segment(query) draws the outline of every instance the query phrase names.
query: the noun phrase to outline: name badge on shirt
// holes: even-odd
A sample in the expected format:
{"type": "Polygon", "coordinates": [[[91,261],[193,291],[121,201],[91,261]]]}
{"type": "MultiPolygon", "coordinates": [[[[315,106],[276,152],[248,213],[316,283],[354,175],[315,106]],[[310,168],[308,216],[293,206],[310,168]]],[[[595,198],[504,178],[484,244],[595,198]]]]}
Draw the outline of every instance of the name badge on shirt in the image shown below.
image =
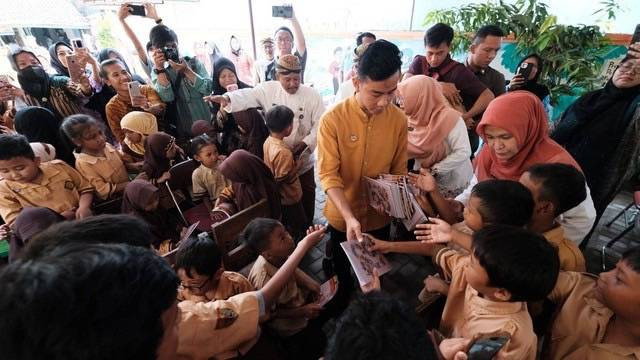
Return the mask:
{"type": "Polygon", "coordinates": [[[354,134],[351,134],[350,137],[350,141],[355,142],[358,140],[358,136],[354,134]]]}
{"type": "Polygon", "coordinates": [[[66,182],[65,180],[65,186],[64,184],[65,189],[69,190],[73,190],[75,187],[74,183],[71,181],[67,180],[66,182]]]}

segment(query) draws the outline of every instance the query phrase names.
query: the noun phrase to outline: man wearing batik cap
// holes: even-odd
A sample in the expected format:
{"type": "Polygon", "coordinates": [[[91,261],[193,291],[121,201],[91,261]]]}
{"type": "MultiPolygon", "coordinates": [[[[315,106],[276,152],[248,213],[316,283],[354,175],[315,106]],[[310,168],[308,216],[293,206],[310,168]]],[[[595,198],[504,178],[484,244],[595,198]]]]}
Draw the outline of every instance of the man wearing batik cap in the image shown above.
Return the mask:
{"type": "MultiPolygon", "coordinates": [[[[334,105],[350,97],[355,94],[355,87],[352,80],[350,75],[350,77],[342,83],[341,83],[337,93],[334,99],[334,105]]],[[[358,63],[359,59],[369,45],[369,43],[364,43],[354,48],[354,53],[352,69],[351,70],[353,74],[357,74],[358,63]]]]}
{"type": "Polygon", "coordinates": [[[265,58],[260,60],[256,61],[254,67],[254,83],[257,84],[266,81],[266,74],[268,65],[273,62],[274,58],[274,41],[271,37],[267,37],[259,41],[262,47],[264,52],[265,58]]]}
{"type": "Polygon", "coordinates": [[[298,156],[301,163],[298,173],[303,192],[302,203],[309,223],[313,220],[315,207],[314,159],[311,153],[315,150],[317,129],[319,120],[325,109],[323,104],[322,97],[315,89],[301,84],[301,75],[302,67],[297,56],[290,54],[278,58],[276,68],[276,80],[263,82],[252,88],[239,89],[222,95],[208,96],[204,100],[219,103],[224,110],[230,113],[241,111],[250,108],[262,107],[266,111],[277,105],[283,105],[289,107],[294,113],[292,134],[283,140],[291,147],[294,155],[298,156]]]}

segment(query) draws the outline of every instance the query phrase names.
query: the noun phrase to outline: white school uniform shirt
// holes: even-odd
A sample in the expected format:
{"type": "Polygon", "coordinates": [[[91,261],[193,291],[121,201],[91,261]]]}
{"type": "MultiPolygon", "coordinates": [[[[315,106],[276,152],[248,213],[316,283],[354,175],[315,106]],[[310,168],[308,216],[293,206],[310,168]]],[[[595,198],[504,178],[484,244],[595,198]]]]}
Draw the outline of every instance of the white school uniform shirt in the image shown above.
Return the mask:
{"type": "MultiPolygon", "coordinates": [[[[565,238],[571,240],[577,244],[581,243],[594,225],[596,217],[596,211],[590,193],[589,187],[585,184],[587,196],[584,201],[575,207],[559,215],[556,220],[563,228],[565,238]]],[[[475,173],[468,187],[459,195],[454,199],[467,206],[472,189],[478,182],[475,173]]]]}
{"type": "MultiPolygon", "coordinates": [[[[231,113],[242,111],[249,108],[262,107],[265,112],[277,105],[284,105],[290,108],[294,113],[293,127],[292,134],[284,139],[285,143],[290,146],[301,141],[307,144],[312,152],[315,151],[319,120],[325,110],[322,97],[315,89],[301,84],[296,94],[288,94],[277,81],[268,81],[259,84],[253,88],[241,89],[226,93],[230,100],[230,104],[224,110],[231,113]]],[[[298,175],[303,174],[314,167],[314,159],[311,153],[307,153],[302,159],[302,165],[298,175]]]]}

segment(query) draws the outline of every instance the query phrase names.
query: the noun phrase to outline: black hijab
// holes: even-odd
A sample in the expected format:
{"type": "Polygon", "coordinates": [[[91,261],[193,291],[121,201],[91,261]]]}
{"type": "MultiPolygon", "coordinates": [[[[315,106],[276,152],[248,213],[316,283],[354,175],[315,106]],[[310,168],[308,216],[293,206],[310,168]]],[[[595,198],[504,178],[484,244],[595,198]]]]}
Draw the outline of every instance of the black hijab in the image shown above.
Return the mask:
{"type": "Polygon", "coordinates": [[[524,85],[517,90],[525,90],[530,92],[536,95],[541,101],[550,94],[550,92],[547,86],[542,84],[538,83],[539,78],[543,70],[543,60],[538,54],[532,53],[523,58],[518,65],[518,69],[522,63],[526,60],[531,58],[535,58],[538,63],[537,70],[536,74],[533,79],[526,81],[524,85]]]}
{"type": "Polygon", "coordinates": [[[57,54],[57,48],[60,46],[64,46],[70,49],[72,49],[70,45],[64,42],[60,41],[53,44],[49,47],[50,63],[51,67],[55,70],[58,75],[63,75],[69,77],[70,75],[68,71],[68,68],[63,65],[60,61],[57,54]]]}
{"type": "Polygon", "coordinates": [[[239,89],[250,88],[250,86],[243,82],[239,80],[236,70],[235,65],[228,59],[224,57],[220,57],[214,62],[212,79],[213,83],[213,95],[221,95],[227,92],[225,88],[220,85],[219,78],[220,74],[222,70],[227,69],[233,72],[237,79],[237,84],[239,89]]]}
{"type": "Polygon", "coordinates": [[[34,106],[30,106],[19,110],[16,114],[14,122],[16,131],[26,137],[29,142],[38,142],[47,143],[53,146],[56,150],[57,158],[64,161],[73,166],[75,161],[72,153],[72,149],[66,137],[64,137],[60,131],[60,121],[49,109],[34,106]]]}
{"type": "MultiPolygon", "coordinates": [[[[32,96],[40,101],[50,96],[50,90],[51,76],[46,73],[39,59],[33,52],[20,47],[10,47],[10,51],[8,55],[8,59],[12,67],[17,73],[18,82],[27,95],[32,96]],[[39,66],[30,66],[20,70],[15,58],[22,53],[27,53],[32,55],[40,64],[39,66]]],[[[44,102],[48,105],[48,101],[44,102]]]]}

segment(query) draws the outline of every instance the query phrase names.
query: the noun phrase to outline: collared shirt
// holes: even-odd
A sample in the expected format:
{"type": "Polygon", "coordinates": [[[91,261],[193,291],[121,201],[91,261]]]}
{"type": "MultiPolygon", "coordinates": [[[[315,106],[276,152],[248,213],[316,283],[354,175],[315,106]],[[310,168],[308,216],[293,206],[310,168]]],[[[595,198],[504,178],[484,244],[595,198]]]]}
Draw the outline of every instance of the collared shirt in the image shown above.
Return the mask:
{"type": "Polygon", "coordinates": [[[220,300],[204,302],[184,301],[179,302],[180,316],[178,327],[178,342],[177,359],[203,360],[216,359],[228,359],[237,357],[241,354],[246,354],[257,341],[260,333],[259,320],[261,313],[261,307],[259,297],[260,292],[250,292],[233,296],[227,300],[220,300]]]}
{"type": "Polygon", "coordinates": [[[605,336],[607,327],[614,315],[613,311],[600,302],[596,297],[597,277],[591,274],[572,272],[560,272],[555,288],[548,297],[552,301],[561,306],[552,327],[550,339],[550,359],[640,359],[640,347],[625,347],[613,344],[601,344],[605,336]],[[598,354],[608,354],[604,356],[597,357],[598,354]],[[579,326],[576,325],[579,320],[579,326]]]}
{"type": "Polygon", "coordinates": [[[216,200],[224,188],[231,185],[231,182],[224,177],[217,169],[212,169],[208,168],[201,164],[192,174],[193,193],[195,198],[201,198],[208,195],[212,202],[216,200]]]}
{"type": "Polygon", "coordinates": [[[54,160],[40,165],[41,175],[36,183],[23,183],[4,179],[0,181],[0,213],[6,224],[12,224],[15,219],[24,207],[46,207],[59,214],[70,209],[78,207],[80,196],[85,193],[90,193],[94,191],[90,183],[78,172],[62,161],[54,160]]]}
{"type": "MultiPolygon", "coordinates": [[[[295,94],[290,94],[285,91],[280,83],[276,81],[268,81],[259,84],[253,88],[242,89],[226,93],[231,101],[225,110],[230,113],[238,112],[251,108],[262,107],[265,112],[277,105],[285,105],[294,112],[293,126],[291,135],[283,139],[287,145],[292,146],[299,142],[307,143],[311,151],[315,151],[317,131],[319,120],[325,110],[322,97],[316,90],[302,84],[295,94]]],[[[313,168],[314,164],[313,156],[309,153],[301,158],[302,163],[298,175],[303,174],[313,168]]]]}
{"type": "Polygon", "coordinates": [[[470,255],[464,255],[452,249],[445,248],[438,252],[435,258],[435,263],[441,267],[446,278],[451,280],[449,291],[440,326],[440,330],[447,336],[454,337],[462,337],[470,339],[479,334],[489,334],[500,331],[509,333],[511,337],[507,344],[497,353],[496,359],[528,359],[532,360],[536,359],[537,338],[533,330],[533,325],[525,302],[503,302],[493,301],[479,296],[478,292],[467,283],[465,273],[468,269],[470,255]]]}
{"type": "Polygon", "coordinates": [[[107,143],[104,150],[104,156],[98,157],[83,153],[74,152],[76,163],[76,168],[90,183],[94,187],[96,195],[103,201],[114,195],[117,185],[121,183],[125,183],[129,181],[128,174],[123,162],[117,150],[107,143]]]}
{"type": "Polygon", "coordinates": [[[428,63],[426,57],[422,55],[417,55],[409,67],[408,72],[414,75],[423,74],[434,78],[437,73],[437,80],[442,82],[453,83],[460,92],[464,107],[468,110],[472,108],[478,98],[487,88],[476,76],[461,63],[455,61],[448,55],[441,65],[436,68],[431,67],[428,63]],[[443,74],[440,71],[452,62],[457,63],[450,70],[443,74]]]}
{"type": "MultiPolygon", "coordinates": [[[[294,309],[305,305],[310,291],[298,283],[297,279],[304,277],[309,278],[303,271],[297,268],[294,276],[291,277],[280,294],[275,305],[276,309],[294,309]]],[[[259,256],[250,271],[248,279],[256,289],[261,289],[275,274],[279,269],[267,261],[263,256],[259,256]]],[[[308,320],[304,318],[276,318],[269,321],[269,326],[281,336],[286,337],[296,334],[307,326],[308,320]]]]}
{"type": "Polygon", "coordinates": [[[289,146],[282,140],[269,136],[263,144],[264,160],[265,164],[270,168],[279,187],[282,205],[293,205],[300,201],[302,197],[302,187],[295,169],[295,162],[293,154],[289,146]]]}
{"type": "MultiPolygon", "coordinates": [[[[332,188],[340,188],[344,190],[345,197],[356,219],[360,222],[362,231],[376,230],[385,226],[391,221],[388,216],[379,213],[369,206],[365,177],[376,177],[381,174],[390,174],[403,175],[407,173],[407,118],[399,108],[389,104],[380,114],[368,116],[360,107],[354,95],[348,99],[338,104],[324,114],[320,121],[318,132],[318,173],[322,187],[325,192],[332,188]]],[[[329,197],[325,203],[324,214],[332,226],[341,231],[346,231],[344,219],[329,197]]]]}
{"type": "Polygon", "coordinates": [[[506,84],[504,75],[498,71],[489,66],[483,69],[476,71],[471,67],[469,63],[468,57],[465,61],[465,65],[485,86],[491,90],[495,97],[505,93],[506,91],[506,84]]]}
{"type": "Polygon", "coordinates": [[[176,83],[178,75],[173,68],[169,67],[165,69],[170,82],[165,87],[158,82],[156,72],[152,72],[151,77],[154,88],[162,100],[166,103],[177,100],[177,122],[176,126],[179,137],[187,138],[191,136],[191,126],[195,121],[205,119],[210,119],[211,115],[208,105],[204,102],[203,97],[210,95],[212,88],[212,81],[203,64],[195,58],[191,58],[189,61],[185,61],[195,73],[195,82],[191,83],[185,76],[183,77],[178,90],[178,95],[173,92],[172,84],[176,83]]]}
{"type": "Polygon", "coordinates": [[[220,277],[215,288],[206,292],[203,296],[191,294],[189,290],[179,290],[178,297],[179,300],[190,300],[196,302],[223,300],[227,300],[233,296],[255,290],[249,281],[242,274],[225,270],[220,277]]]}
{"type": "Polygon", "coordinates": [[[558,255],[560,262],[560,266],[561,270],[582,272],[586,271],[584,257],[577,244],[565,238],[563,228],[559,225],[543,234],[547,241],[556,247],[558,251],[558,255]]]}
{"type": "MultiPolygon", "coordinates": [[[[133,111],[145,111],[142,109],[133,107],[130,98],[126,97],[124,98],[119,95],[115,95],[105,106],[105,110],[108,124],[113,134],[118,142],[122,143],[125,137],[124,132],[121,128],[120,122],[125,115],[133,111]]],[[[163,105],[164,110],[165,105],[156,91],[149,85],[141,85],[140,90],[142,95],[147,98],[150,106],[154,106],[159,104],[163,105]]]]}

